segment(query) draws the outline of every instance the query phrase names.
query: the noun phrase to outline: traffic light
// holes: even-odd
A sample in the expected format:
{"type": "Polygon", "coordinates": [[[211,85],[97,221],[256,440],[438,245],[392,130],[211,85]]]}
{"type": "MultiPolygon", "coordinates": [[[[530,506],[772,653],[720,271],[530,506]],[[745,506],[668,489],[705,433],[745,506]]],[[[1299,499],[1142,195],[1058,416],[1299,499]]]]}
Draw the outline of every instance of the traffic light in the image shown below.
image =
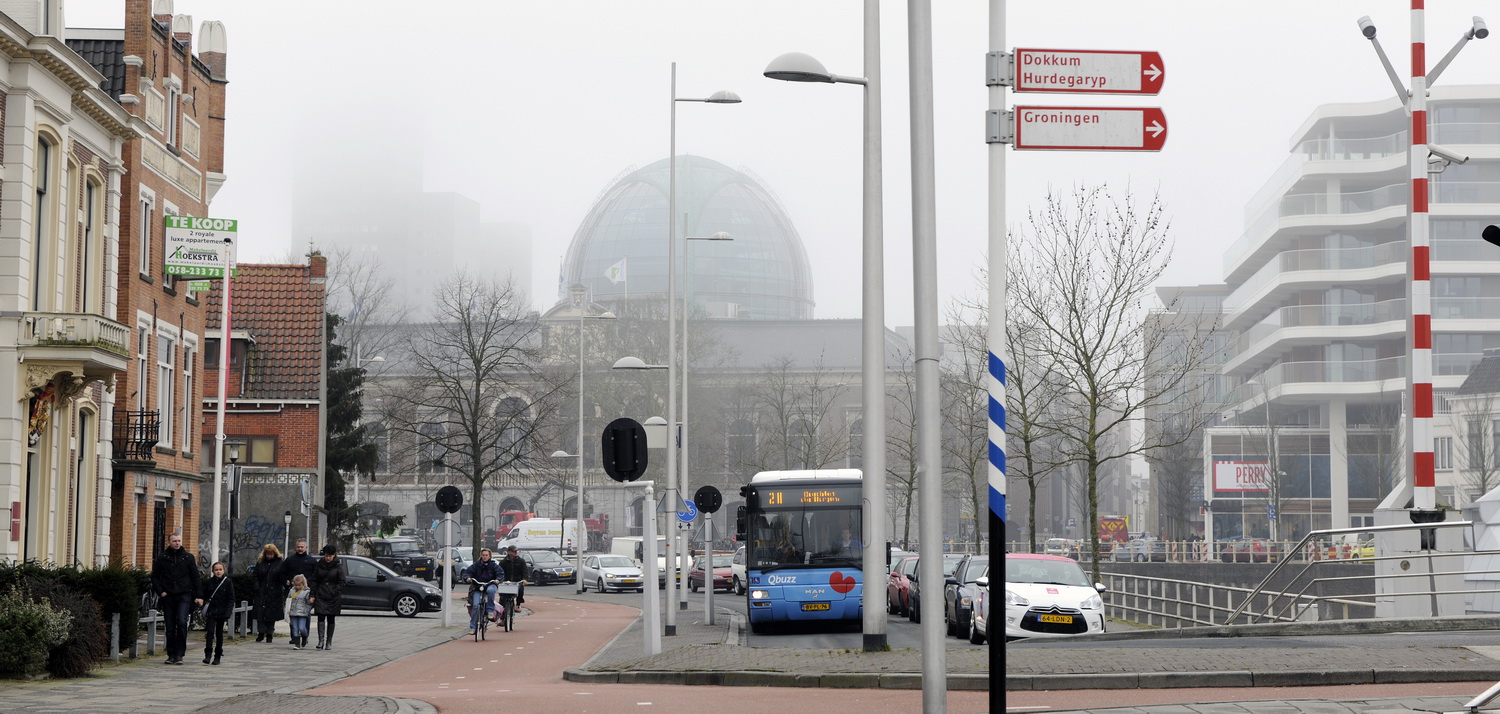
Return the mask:
{"type": "Polygon", "coordinates": [[[602,433],[601,452],[604,471],[614,480],[621,482],[631,482],[637,480],[644,473],[647,466],[647,442],[645,429],[640,423],[628,418],[620,418],[611,422],[602,433]]]}
{"type": "Polygon", "coordinates": [[[759,503],[758,490],[753,486],[748,485],[740,487],[740,494],[745,500],[746,508],[752,510],[758,510],[760,505],[759,503]]]}

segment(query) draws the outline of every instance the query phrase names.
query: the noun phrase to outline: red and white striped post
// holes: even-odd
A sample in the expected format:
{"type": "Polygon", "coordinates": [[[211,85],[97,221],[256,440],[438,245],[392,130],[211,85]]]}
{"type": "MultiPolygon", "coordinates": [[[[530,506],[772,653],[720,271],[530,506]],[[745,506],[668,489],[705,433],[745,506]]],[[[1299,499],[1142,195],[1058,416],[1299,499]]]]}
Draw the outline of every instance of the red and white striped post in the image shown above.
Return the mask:
{"type": "Polygon", "coordinates": [[[1433,426],[1433,409],[1429,203],[1427,115],[1427,82],[1425,53],[1424,0],[1411,0],[1411,74],[1409,104],[1411,146],[1408,163],[1411,190],[1409,226],[1410,257],[1407,292],[1412,310],[1408,327],[1407,412],[1410,449],[1408,468],[1413,484],[1413,522],[1429,522],[1442,519],[1442,514],[1419,516],[1421,512],[1433,512],[1436,508],[1433,426]]]}

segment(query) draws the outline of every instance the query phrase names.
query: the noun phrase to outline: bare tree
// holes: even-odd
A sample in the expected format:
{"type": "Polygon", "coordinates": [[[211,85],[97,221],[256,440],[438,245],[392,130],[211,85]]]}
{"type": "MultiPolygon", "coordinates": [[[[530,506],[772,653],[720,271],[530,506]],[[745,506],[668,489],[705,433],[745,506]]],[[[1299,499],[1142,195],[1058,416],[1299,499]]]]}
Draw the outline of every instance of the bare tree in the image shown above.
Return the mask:
{"type": "Polygon", "coordinates": [[[984,300],[959,298],[948,307],[946,332],[949,342],[956,348],[945,354],[940,366],[941,412],[943,418],[941,441],[944,466],[945,495],[954,494],[961,499],[960,516],[967,515],[968,527],[960,529],[959,540],[976,543],[976,552],[983,552],[985,531],[988,523],[989,425],[988,417],[989,385],[988,313],[984,300]]]}
{"type": "MultiPolygon", "coordinates": [[[[1166,267],[1170,256],[1169,225],[1159,198],[1140,208],[1128,193],[1122,200],[1111,197],[1103,187],[1079,187],[1069,199],[1050,194],[1044,209],[1029,215],[1029,229],[1018,233],[1011,259],[1028,265],[1028,270],[1016,271],[1010,285],[1019,312],[1040,329],[1035,344],[1069,396],[1054,403],[1065,414],[1052,425],[1065,443],[1067,459],[1081,466],[1087,488],[1088,524],[1098,523],[1099,478],[1104,466],[1164,446],[1162,430],[1146,430],[1157,438],[1134,443],[1109,436],[1127,433],[1130,422],[1149,418],[1155,407],[1194,399],[1189,377],[1202,369],[1207,336],[1194,320],[1172,339],[1148,339],[1141,306],[1166,267]]],[[[1099,577],[1097,530],[1091,527],[1089,540],[1094,559],[1094,576],[1099,577]]]]}
{"type": "Polygon", "coordinates": [[[894,382],[887,391],[886,469],[889,504],[895,519],[901,530],[900,542],[904,548],[910,545],[918,479],[916,404],[916,384],[914,366],[910,352],[906,352],[888,366],[888,371],[894,371],[894,382]]]}
{"type": "Polygon", "coordinates": [[[460,274],[448,279],[434,292],[434,321],[415,325],[402,333],[404,353],[410,375],[385,401],[400,407],[385,409],[387,424],[403,433],[417,449],[416,462],[419,472],[434,467],[458,473],[471,487],[468,501],[474,523],[481,524],[484,487],[500,482],[519,487],[524,469],[546,463],[538,441],[554,423],[567,384],[566,374],[546,368],[542,326],[531,313],[524,297],[512,283],[485,282],[460,274]]]}
{"type": "Polygon", "coordinates": [[[1201,430],[1193,428],[1196,420],[1189,418],[1168,418],[1161,426],[1165,433],[1159,441],[1168,443],[1146,455],[1151,468],[1151,483],[1162,528],[1169,540],[1182,541],[1189,537],[1193,511],[1198,505],[1195,495],[1201,492],[1203,460],[1201,430]],[[1191,429],[1194,433],[1189,434],[1179,433],[1191,429]]]}
{"type": "Polygon", "coordinates": [[[378,375],[383,371],[383,363],[373,360],[399,347],[400,330],[389,327],[404,325],[411,321],[414,307],[398,302],[395,281],[373,253],[356,253],[345,245],[336,245],[328,258],[328,271],[325,287],[328,312],[339,316],[341,341],[348,351],[351,365],[378,375]]]}
{"type": "Polygon", "coordinates": [[[848,456],[848,432],[832,410],[832,404],[847,391],[847,382],[838,381],[820,360],[807,368],[799,367],[791,356],[781,356],[762,366],[758,375],[746,381],[745,386],[756,420],[757,441],[750,465],[753,471],[827,468],[848,456]]]}

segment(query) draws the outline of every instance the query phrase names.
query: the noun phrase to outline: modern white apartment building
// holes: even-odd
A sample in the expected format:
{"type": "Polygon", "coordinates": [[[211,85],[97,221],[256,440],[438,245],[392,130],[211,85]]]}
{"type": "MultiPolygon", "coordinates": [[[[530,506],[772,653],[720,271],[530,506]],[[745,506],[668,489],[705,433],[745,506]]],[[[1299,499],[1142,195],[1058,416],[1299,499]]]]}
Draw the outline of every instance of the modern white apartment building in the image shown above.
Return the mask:
{"type": "MultiPolygon", "coordinates": [[[[1311,529],[1363,525],[1407,468],[1401,418],[1407,368],[1407,239],[1409,204],[1407,112],[1394,97],[1383,101],[1319,106],[1290,139],[1290,157],[1247,205],[1244,233],[1225,254],[1223,320],[1231,344],[1218,381],[1224,385],[1222,423],[1205,431],[1204,490],[1209,518],[1208,537],[1220,539],[1237,535],[1297,538],[1311,529]],[[1278,482],[1280,498],[1270,498],[1269,481],[1278,482]]],[[[1471,157],[1464,165],[1439,161],[1430,165],[1432,312],[1439,501],[1456,507],[1467,500],[1453,469],[1453,430],[1447,400],[1489,348],[1500,347],[1500,248],[1480,241],[1481,228],[1500,219],[1500,85],[1434,87],[1429,99],[1430,141],[1471,157]]]]}

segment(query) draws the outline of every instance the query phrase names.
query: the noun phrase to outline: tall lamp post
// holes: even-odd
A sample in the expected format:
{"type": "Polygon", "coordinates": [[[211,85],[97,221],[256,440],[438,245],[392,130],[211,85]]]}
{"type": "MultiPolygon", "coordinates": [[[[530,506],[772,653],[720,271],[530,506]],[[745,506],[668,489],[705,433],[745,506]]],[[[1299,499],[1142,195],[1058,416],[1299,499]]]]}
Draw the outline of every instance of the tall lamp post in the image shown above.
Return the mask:
{"type": "MultiPolygon", "coordinates": [[[[689,327],[691,318],[692,292],[692,241],[734,241],[729,233],[720,231],[704,237],[687,236],[686,216],[684,216],[684,240],[687,241],[684,272],[685,288],[682,344],[683,348],[682,406],[681,451],[681,491],[686,492],[690,489],[689,482],[690,442],[689,437],[691,430],[688,414],[689,406],[689,384],[691,371],[689,353],[689,327]]],[[[713,548],[711,540],[706,545],[705,550],[711,558],[713,548]]],[[[711,624],[713,612],[705,612],[711,624]]],[[[705,608],[708,608],[712,598],[705,599],[705,608]]]]}
{"type": "MultiPolygon", "coordinates": [[[[676,125],[676,103],[681,102],[697,102],[715,104],[732,104],[742,102],[737,94],[727,91],[718,91],[706,98],[683,98],[676,95],[676,62],[671,64],[671,80],[668,211],[668,270],[667,291],[668,313],[668,425],[673,430],[677,429],[676,408],[675,372],[676,352],[676,241],[675,229],[677,212],[676,205],[676,154],[675,147],[676,125]]],[[[675,511],[680,498],[677,491],[676,464],[678,442],[675,434],[671,434],[667,455],[667,496],[675,511]]],[[[667,637],[675,635],[675,613],[679,606],[679,590],[674,577],[669,584],[669,602],[664,633],[667,637]]],[[[679,552],[682,541],[679,537],[679,552]]]]}
{"type": "Polygon", "coordinates": [[[229,573],[233,573],[234,559],[234,543],[235,523],[239,516],[241,477],[240,468],[237,464],[244,441],[229,440],[224,443],[230,464],[227,470],[228,476],[228,489],[230,493],[228,515],[229,519],[226,563],[229,573]]]}
{"type": "MultiPolygon", "coordinates": [[[[764,72],[765,77],[788,81],[860,84],[864,87],[862,282],[862,365],[861,376],[863,440],[861,454],[866,501],[863,516],[865,548],[862,566],[865,573],[883,572],[889,553],[887,547],[885,476],[885,373],[883,265],[883,208],[879,15],[879,0],[864,0],[864,78],[845,77],[829,73],[819,61],[804,53],[788,53],[774,59],[764,72]]],[[[886,611],[888,595],[883,587],[863,588],[863,647],[867,652],[887,649],[886,611]]]]}
{"type": "MultiPolygon", "coordinates": [[[[579,586],[578,593],[583,593],[582,563],[584,547],[588,536],[584,520],[584,464],[583,460],[584,408],[583,388],[585,363],[583,346],[584,332],[584,323],[585,319],[612,320],[617,316],[608,311],[596,316],[585,315],[586,306],[583,289],[574,289],[574,301],[579,310],[578,319],[578,359],[579,365],[578,388],[578,422],[576,438],[577,480],[576,504],[577,508],[577,525],[580,542],[575,544],[576,563],[574,572],[579,586]]],[[[569,455],[559,450],[552,455],[564,457],[569,455]]]]}
{"type": "Polygon", "coordinates": [[[289,553],[289,549],[290,531],[292,519],[292,514],[289,510],[285,512],[284,519],[284,542],[283,553],[289,553]]]}
{"type": "MultiPolygon", "coordinates": [[[[1411,0],[1411,59],[1409,92],[1403,85],[1376,37],[1378,30],[1368,15],[1356,21],[1364,38],[1370,40],[1410,118],[1408,168],[1411,191],[1410,216],[1408,222],[1409,264],[1406,286],[1409,303],[1406,431],[1410,445],[1407,457],[1407,469],[1413,489],[1412,523],[1441,522],[1446,515],[1436,504],[1433,409],[1429,203],[1429,161],[1445,165],[1456,153],[1433,146],[1428,140],[1427,96],[1429,87],[1469,40],[1486,38],[1490,31],[1478,15],[1447,55],[1428,73],[1425,64],[1425,0],[1411,0]]],[[[1421,549],[1435,547],[1435,530],[1427,529],[1421,532],[1421,549]]]]}

